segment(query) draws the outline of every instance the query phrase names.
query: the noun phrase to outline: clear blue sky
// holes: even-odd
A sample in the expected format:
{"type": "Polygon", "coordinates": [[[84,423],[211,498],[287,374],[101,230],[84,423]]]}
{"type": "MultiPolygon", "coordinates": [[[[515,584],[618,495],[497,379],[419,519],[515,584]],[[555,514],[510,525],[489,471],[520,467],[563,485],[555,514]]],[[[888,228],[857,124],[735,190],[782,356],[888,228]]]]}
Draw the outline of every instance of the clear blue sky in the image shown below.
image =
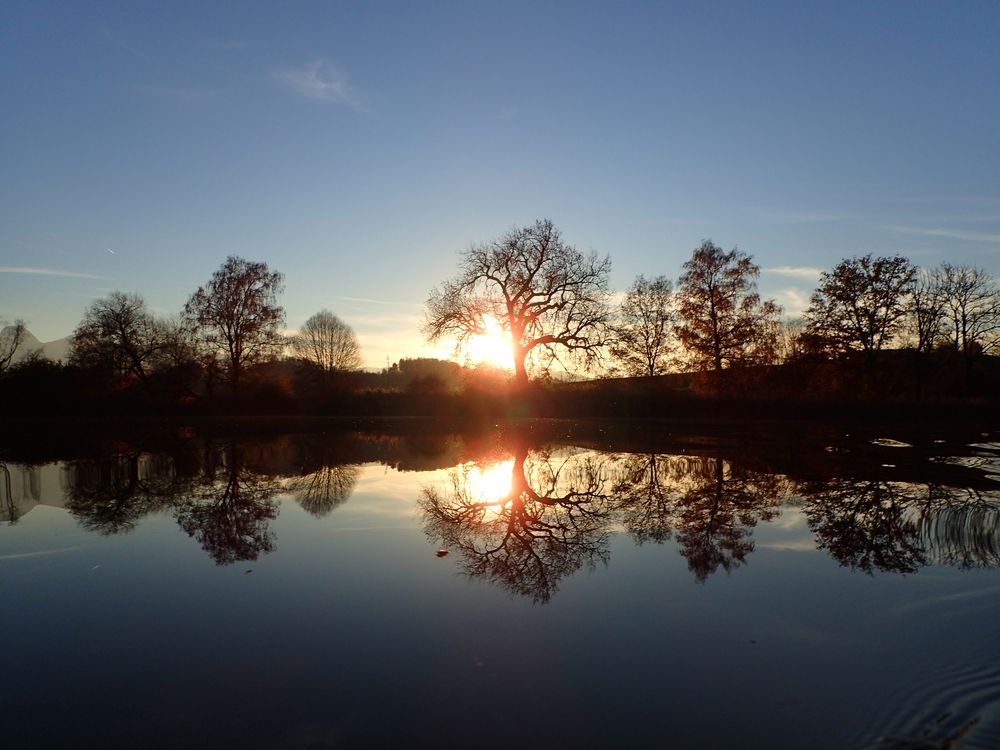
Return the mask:
{"type": "Polygon", "coordinates": [[[0,319],[23,318],[42,341],[70,334],[88,301],[113,289],[140,292],[157,311],[176,312],[230,253],[265,262],[286,274],[285,306],[290,329],[326,306],[356,328],[369,366],[428,352],[418,334],[422,305],[432,287],[453,274],[458,253],[471,242],[489,240],[513,225],[550,217],[576,247],[611,254],[615,288],[624,289],[636,274],[673,276],[703,238],[751,252],[761,267],[760,289],[796,313],[815,285],[816,270],[864,252],[905,254],[921,266],[948,260],[1000,272],[1000,2],[661,3],[401,3],[8,2],[0,15],[0,319]]]}

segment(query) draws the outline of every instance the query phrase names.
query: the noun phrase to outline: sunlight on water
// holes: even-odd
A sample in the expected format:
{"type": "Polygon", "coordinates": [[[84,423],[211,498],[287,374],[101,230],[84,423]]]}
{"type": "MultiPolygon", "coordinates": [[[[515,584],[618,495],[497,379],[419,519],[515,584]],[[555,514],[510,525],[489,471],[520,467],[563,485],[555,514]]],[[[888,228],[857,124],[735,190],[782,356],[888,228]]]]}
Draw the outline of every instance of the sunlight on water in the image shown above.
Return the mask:
{"type": "Polygon", "coordinates": [[[514,466],[514,459],[509,459],[484,466],[472,465],[465,474],[465,480],[469,496],[479,503],[498,505],[507,499],[511,493],[512,487],[512,477],[511,473],[514,466]]]}

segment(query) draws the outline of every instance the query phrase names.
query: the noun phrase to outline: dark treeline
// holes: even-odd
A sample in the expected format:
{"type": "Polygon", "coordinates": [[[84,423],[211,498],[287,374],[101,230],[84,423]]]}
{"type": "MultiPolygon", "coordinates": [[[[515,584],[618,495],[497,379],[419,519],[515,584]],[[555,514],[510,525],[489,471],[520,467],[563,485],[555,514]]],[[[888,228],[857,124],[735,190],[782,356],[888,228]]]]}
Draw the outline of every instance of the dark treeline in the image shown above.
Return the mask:
{"type": "Polygon", "coordinates": [[[532,416],[670,417],[700,414],[796,416],[926,413],[926,409],[996,410],[1000,393],[1000,283],[980,268],[947,264],[921,271],[903,256],[850,258],[823,272],[802,319],[788,319],[774,301],[760,298],[756,283],[760,269],[745,252],[724,250],[706,239],[692,254],[676,283],[665,276],[638,277],[616,305],[609,286],[610,260],[568,246],[551,222],[540,221],[464,252],[457,275],[429,295],[424,332],[430,340],[456,341],[456,354],[479,336],[499,337],[511,349],[514,373],[429,359],[404,359],[380,372],[362,372],[361,348],[352,328],[327,309],[317,312],[293,335],[284,335],[283,276],[265,265],[230,256],[204,287],[195,290],[178,316],[166,319],[153,315],[140,295],[115,292],[90,304],[73,334],[68,360],[61,364],[18,351],[25,331],[22,320],[0,333],[0,393],[6,415],[251,414],[497,418],[532,416]]]}

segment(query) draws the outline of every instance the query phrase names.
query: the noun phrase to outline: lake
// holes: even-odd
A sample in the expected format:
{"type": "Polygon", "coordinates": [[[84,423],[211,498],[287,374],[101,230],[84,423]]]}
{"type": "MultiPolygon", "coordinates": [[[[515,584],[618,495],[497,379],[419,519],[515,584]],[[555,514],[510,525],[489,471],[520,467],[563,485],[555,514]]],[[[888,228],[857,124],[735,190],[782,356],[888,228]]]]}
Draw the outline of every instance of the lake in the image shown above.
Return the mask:
{"type": "Polygon", "coordinates": [[[996,748],[1000,738],[1000,430],[762,425],[523,423],[461,433],[414,421],[382,428],[327,425],[289,434],[170,425],[144,434],[84,439],[55,434],[26,442],[0,462],[0,603],[8,644],[3,659],[4,748],[159,747],[323,748],[366,747],[996,748]]]}

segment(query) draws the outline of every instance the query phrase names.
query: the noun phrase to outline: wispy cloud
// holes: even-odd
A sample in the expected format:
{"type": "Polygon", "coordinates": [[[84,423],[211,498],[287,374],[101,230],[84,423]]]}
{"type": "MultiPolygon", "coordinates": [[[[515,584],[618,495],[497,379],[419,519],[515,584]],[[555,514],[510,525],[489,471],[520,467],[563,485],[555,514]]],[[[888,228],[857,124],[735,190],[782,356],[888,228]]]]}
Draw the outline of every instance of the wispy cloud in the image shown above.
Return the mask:
{"type": "Polygon", "coordinates": [[[350,82],[347,74],[327,60],[319,59],[299,68],[276,70],[273,75],[275,79],[301,95],[316,101],[345,105],[361,112],[369,111],[359,94],[350,82]]]}
{"type": "Polygon", "coordinates": [[[423,303],[403,301],[383,300],[368,298],[362,298],[347,296],[334,296],[333,299],[350,302],[365,303],[383,305],[396,305],[416,307],[422,306],[423,303]]]}
{"type": "Polygon", "coordinates": [[[810,293],[797,288],[791,287],[776,291],[771,296],[783,309],[784,315],[789,318],[793,318],[801,316],[809,306],[809,301],[810,293]]]}
{"type": "Polygon", "coordinates": [[[0,555],[0,560],[9,560],[31,558],[58,554],[75,551],[81,549],[81,546],[73,546],[71,547],[66,547],[35,551],[31,552],[15,553],[0,555]]]}
{"type": "Polygon", "coordinates": [[[104,277],[84,273],[64,270],[26,267],[13,267],[1,266],[0,273],[39,275],[92,279],[101,279],[104,277]]]}
{"type": "Polygon", "coordinates": [[[886,227],[893,231],[916,235],[947,238],[980,242],[1000,243],[1000,233],[974,232],[964,230],[947,228],[926,228],[895,226],[886,227]]]}
{"type": "Polygon", "coordinates": [[[824,270],[816,267],[802,266],[777,266],[779,267],[765,268],[762,272],[811,280],[817,280],[824,270]]]}

